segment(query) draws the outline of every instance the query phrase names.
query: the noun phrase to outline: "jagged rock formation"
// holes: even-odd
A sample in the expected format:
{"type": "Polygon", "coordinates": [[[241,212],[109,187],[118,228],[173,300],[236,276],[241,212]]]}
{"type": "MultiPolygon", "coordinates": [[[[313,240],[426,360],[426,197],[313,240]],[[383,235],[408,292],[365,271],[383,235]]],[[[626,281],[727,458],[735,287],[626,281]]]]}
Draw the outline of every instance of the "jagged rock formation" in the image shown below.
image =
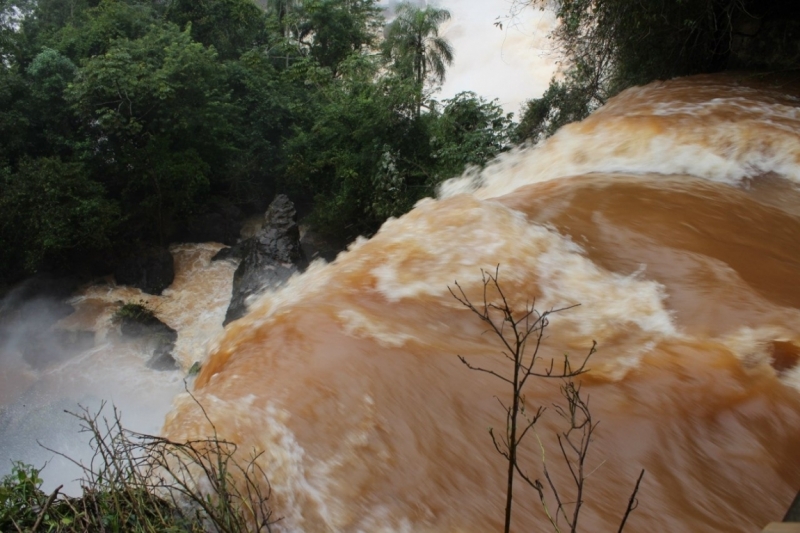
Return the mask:
{"type": "Polygon", "coordinates": [[[296,213],[293,203],[284,195],[278,195],[265,213],[265,225],[255,236],[240,243],[226,254],[241,257],[241,261],[234,274],[232,298],[223,323],[226,324],[245,315],[247,298],[283,284],[293,274],[303,270],[308,266],[299,244],[299,231],[296,221],[296,213]]]}
{"type": "Polygon", "coordinates": [[[179,367],[172,354],[178,336],[177,331],[161,321],[149,310],[140,305],[134,304],[128,304],[116,313],[116,320],[119,324],[121,334],[126,337],[142,340],[152,346],[152,356],[146,364],[150,368],[156,370],[173,370],[179,367]]]}

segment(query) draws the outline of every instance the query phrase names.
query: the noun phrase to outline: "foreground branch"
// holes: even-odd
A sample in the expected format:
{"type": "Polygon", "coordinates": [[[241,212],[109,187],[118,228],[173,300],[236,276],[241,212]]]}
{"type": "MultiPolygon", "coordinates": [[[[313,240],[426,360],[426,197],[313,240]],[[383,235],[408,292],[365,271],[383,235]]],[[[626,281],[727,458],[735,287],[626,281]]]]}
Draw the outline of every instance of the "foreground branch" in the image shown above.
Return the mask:
{"type": "MultiPolygon", "coordinates": [[[[567,354],[557,366],[555,359],[537,365],[542,359],[539,355],[550,315],[572,309],[575,305],[539,312],[535,307],[535,300],[526,303],[520,311],[513,308],[500,284],[498,266],[493,274],[482,269],[483,301],[479,304],[474,304],[459,283],[455,281],[455,289],[449,288],[451,295],[460,303],[480,319],[497,338],[501,347],[501,354],[513,364],[510,371],[504,372],[475,365],[459,354],[459,359],[468,369],[492,375],[510,386],[511,402],[508,406],[498,399],[506,414],[506,426],[504,434],[499,437],[492,427],[489,431],[495,449],[507,462],[504,532],[509,533],[511,525],[514,483],[516,473],[538,493],[542,506],[551,525],[557,533],[561,533],[560,520],[564,520],[570,533],[576,533],[584,496],[585,482],[588,476],[585,470],[591,440],[598,423],[593,420],[589,407],[589,401],[581,396],[580,386],[573,379],[588,371],[586,364],[596,351],[595,341],[578,366],[574,366],[567,354]],[[555,512],[551,513],[546,502],[545,486],[540,480],[529,477],[520,466],[518,459],[519,447],[523,439],[534,427],[545,411],[540,406],[531,417],[526,412],[524,402],[524,387],[530,377],[562,379],[561,391],[566,401],[566,406],[555,405],[555,410],[567,423],[567,429],[557,436],[562,458],[567,466],[576,491],[575,501],[568,504],[563,499],[549,472],[542,443],[538,436],[545,478],[549,489],[558,504],[555,512]],[[567,505],[573,506],[568,513],[567,505]]],[[[623,529],[628,517],[638,504],[636,497],[644,471],[641,472],[618,531],[623,529]]]]}

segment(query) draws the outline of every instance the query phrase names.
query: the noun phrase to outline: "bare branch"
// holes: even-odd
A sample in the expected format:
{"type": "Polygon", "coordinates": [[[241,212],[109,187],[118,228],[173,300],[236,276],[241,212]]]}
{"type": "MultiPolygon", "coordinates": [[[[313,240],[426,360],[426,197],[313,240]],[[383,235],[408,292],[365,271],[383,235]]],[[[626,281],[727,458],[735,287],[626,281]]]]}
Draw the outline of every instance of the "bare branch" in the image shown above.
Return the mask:
{"type": "Polygon", "coordinates": [[[623,530],[630,513],[638,507],[638,501],[636,498],[639,489],[640,483],[645,473],[645,469],[642,469],[629,500],[625,513],[623,517],[619,528],[617,533],[622,533],[623,530]]]}
{"type": "MultiPolygon", "coordinates": [[[[508,463],[504,532],[510,532],[514,477],[518,475],[539,494],[541,505],[554,530],[560,533],[559,519],[563,518],[572,533],[576,532],[584,495],[585,480],[598,469],[585,476],[585,464],[594,431],[598,424],[592,418],[589,408],[589,397],[582,398],[579,385],[574,384],[574,378],[588,371],[587,363],[596,350],[596,341],[577,367],[572,364],[568,354],[564,355],[563,362],[556,366],[556,360],[552,359],[541,369],[536,368],[546,329],[550,323],[550,315],[572,309],[579,304],[556,308],[540,313],[535,309],[536,299],[527,300],[523,311],[515,311],[499,283],[499,264],[493,273],[481,270],[483,301],[480,306],[473,304],[460,284],[455,281],[456,290],[447,287],[454,298],[487,325],[487,331],[495,334],[502,346],[501,355],[513,364],[509,377],[487,368],[473,365],[460,355],[459,359],[468,369],[490,374],[510,385],[511,403],[507,405],[496,397],[506,414],[505,436],[498,437],[493,428],[489,428],[489,433],[496,451],[505,458],[508,463]],[[567,429],[556,437],[560,450],[575,485],[576,497],[574,502],[563,501],[547,467],[544,447],[534,427],[545,411],[541,405],[531,417],[526,411],[524,388],[530,377],[563,379],[561,390],[567,406],[555,405],[555,410],[568,424],[567,429]],[[518,450],[523,440],[532,429],[541,449],[544,476],[558,506],[554,516],[549,510],[542,482],[527,475],[518,463],[518,450]],[[570,516],[567,512],[567,505],[572,506],[570,516]],[[490,289],[496,296],[490,300],[490,289]]],[[[622,523],[636,506],[638,481],[622,523]]]]}

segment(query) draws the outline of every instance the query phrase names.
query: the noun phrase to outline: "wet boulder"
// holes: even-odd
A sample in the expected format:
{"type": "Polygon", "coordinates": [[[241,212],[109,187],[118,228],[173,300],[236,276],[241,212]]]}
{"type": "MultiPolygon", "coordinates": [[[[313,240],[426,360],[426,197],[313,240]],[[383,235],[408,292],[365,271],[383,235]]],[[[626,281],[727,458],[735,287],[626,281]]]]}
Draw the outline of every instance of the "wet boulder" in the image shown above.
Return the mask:
{"type": "Polygon", "coordinates": [[[296,222],[296,213],[293,203],[284,195],[278,195],[266,211],[264,227],[255,235],[238,245],[239,250],[232,251],[241,256],[241,260],[234,274],[232,296],[223,325],[243,316],[246,312],[248,298],[281,285],[292,275],[305,269],[307,265],[300,246],[299,237],[299,229],[296,222]]]}
{"type": "Polygon", "coordinates": [[[243,258],[244,251],[242,243],[232,246],[223,248],[218,251],[211,259],[211,261],[229,260],[234,262],[239,261],[243,258]]]}
{"type": "Polygon", "coordinates": [[[179,367],[172,354],[178,335],[176,330],[170,327],[157,318],[152,311],[140,304],[129,303],[122,306],[114,316],[114,320],[118,323],[121,334],[125,337],[139,340],[146,343],[147,349],[152,351],[152,357],[147,361],[147,366],[155,370],[173,370],[179,367]]]}
{"type": "Polygon", "coordinates": [[[133,256],[120,263],[114,271],[114,276],[117,284],[133,286],[149,294],[160,295],[173,281],[175,276],[173,255],[165,248],[158,248],[149,250],[133,256]]]}

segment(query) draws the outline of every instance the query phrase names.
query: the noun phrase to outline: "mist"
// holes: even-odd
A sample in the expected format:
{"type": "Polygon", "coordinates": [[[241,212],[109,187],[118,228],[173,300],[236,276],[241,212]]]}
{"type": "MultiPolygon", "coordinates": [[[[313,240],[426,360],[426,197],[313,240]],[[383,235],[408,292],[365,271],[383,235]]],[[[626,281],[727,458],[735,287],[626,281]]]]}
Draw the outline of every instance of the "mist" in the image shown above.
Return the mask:
{"type": "Polygon", "coordinates": [[[27,286],[22,285],[0,301],[3,321],[0,330],[0,476],[10,473],[15,460],[43,468],[44,488],[47,493],[63,483],[68,493],[76,493],[80,468],[55,452],[86,463],[91,457],[88,434],[81,433],[79,420],[69,413],[79,413],[84,407],[95,414],[106,404],[103,416],[111,416],[111,405],[121,410],[126,428],[144,432],[158,432],[173,396],[182,389],[182,373],[178,371],[157,373],[144,367],[147,355],[137,343],[127,342],[102,329],[96,331],[76,329],[64,324],[74,312],[73,307],[52,293],[25,295],[27,286]]]}
{"type": "Polygon", "coordinates": [[[210,257],[222,247],[214,244],[175,245],[172,250],[176,265],[176,280],[161,296],[155,296],[105,280],[79,287],[64,282],[29,280],[0,300],[0,477],[10,472],[15,460],[43,468],[44,491],[49,492],[62,483],[68,493],[77,493],[80,468],[58,454],[86,463],[91,458],[90,435],[81,432],[79,420],[71,414],[86,410],[95,414],[104,406],[103,417],[111,418],[113,406],[120,412],[125,429],[157,435],[176,395],[183,390],[187,369],[206,354],[208,343],[223,331],[222,322],[230,295],[234,265],[221,261],[210,263],[210,257]],[[154,349],[149,339],[129,339],[122,336],[112,318],[122,302],[144,302],[162,320],[180,331],[173,355],[181,368],[167,371],[158,371],[146,367],[154,349]]]}

